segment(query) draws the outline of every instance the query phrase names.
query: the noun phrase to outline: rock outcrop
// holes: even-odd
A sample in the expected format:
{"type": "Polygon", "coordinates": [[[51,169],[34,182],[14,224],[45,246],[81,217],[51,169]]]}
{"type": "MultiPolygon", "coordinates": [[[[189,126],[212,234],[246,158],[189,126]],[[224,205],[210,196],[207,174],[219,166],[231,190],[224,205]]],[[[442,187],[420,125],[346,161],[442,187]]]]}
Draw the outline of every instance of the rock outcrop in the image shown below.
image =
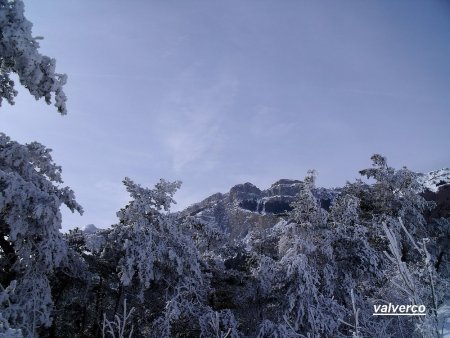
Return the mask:
{"type": "MultiPolygon", "coordinates": [[[[298,180],[282,179],[274,183],[267,190],[262,190],[250,183],[239,184],[231,188],[229,192],[224,194],[218,193],[211,196],[202,201],[187,208],[181,212],[181,216],[193,216],[204,222],[209,222],[225,231],[233,238],[241,238],[246,236],[250,230],[266,229],[275,225],[282,217],[286,217],[288,212],[292,210],[291,203],[295,201],[296,197],[300,191],[303,183],[298,180]]],[[[336,194],[335,190],[330,189],[318,188],[315,192],[323,207],[328,208],[332,200],[336,194]]]]}

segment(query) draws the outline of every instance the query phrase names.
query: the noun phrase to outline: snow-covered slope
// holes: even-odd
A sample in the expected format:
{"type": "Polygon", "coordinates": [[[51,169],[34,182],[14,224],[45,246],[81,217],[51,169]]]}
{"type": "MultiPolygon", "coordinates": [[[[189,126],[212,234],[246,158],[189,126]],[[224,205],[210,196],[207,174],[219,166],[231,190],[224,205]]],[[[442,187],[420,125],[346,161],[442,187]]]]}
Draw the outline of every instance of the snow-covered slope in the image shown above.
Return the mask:
{"type": "Polygon", "coordinates": [[[436,170],[425,174],[421,174],[420,178],[420,182],[422,183],[424,190],[428,190],[434,192],[438,192],[439,188],[445,185],[450,185],[450,168],[444,168],[442,169],[436,170]]]}

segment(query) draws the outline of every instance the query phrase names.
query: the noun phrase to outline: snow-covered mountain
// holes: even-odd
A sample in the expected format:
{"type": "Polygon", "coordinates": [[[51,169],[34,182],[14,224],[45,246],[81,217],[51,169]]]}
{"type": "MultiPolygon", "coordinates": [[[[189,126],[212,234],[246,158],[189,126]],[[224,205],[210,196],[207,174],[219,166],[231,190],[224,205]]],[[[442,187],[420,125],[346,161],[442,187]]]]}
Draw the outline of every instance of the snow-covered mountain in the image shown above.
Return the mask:
{"type": "MultiPolygon", "coordinates": [[[[265,229],[273,226],[280,221],[280,217],[284,216],[292,209],[291,204],[296,198],[303,184],[300,180],[280,179],[265,190],[261,190],[253,184],[249,183],[239,184],[233,187],[226,194],[218,193],[213,195],[198,203],[192,205],[181,212],[181,216],[193,216],[204,222],[212,223],[224,231],[230,234],[231,238],[242,238],[246,236],[248,232],[254,229],[265,229]]],[[[323,208],[327,209],[337,194],[337,191],[333,189],[317,188],[313,192],[319,200],[323,208]]]]}
{"type": "Polygon", "coordinates": [[[424,189],[424,190],[428,190],[433,192],[437,192],[442,187],[450,184],[450,168],[444,168],[437,170],[424,174],[420,174],[420,181],[424,189]]]}
{"type": "MultiPolygon", "coordinates": [[[[180,212],[180,217],[191,216],[217,227],[230,234],[231,238],[244,238],[248,232],[254,229],[266,229],[275,225],[292,209],[291,204],[295,199],[303,184],[302,181],[290,179],[280,179],[271,185],[268,189],[262,190],[249,182],[233,186],[228,193],[217,193],[212,195],[200,202],[194,204],[180,212]]],[[[448,203],[446,199],[450,188],[450,168],[445,168],[424,174],[419,174],[425,198],[436,202],[437,206],[430,217],[444,217],[448,214],[447,209],[448,203]]],[[[313,192],[324,209],[328,209],[339,192],[339,189],[316,188],[313,192]]]]}

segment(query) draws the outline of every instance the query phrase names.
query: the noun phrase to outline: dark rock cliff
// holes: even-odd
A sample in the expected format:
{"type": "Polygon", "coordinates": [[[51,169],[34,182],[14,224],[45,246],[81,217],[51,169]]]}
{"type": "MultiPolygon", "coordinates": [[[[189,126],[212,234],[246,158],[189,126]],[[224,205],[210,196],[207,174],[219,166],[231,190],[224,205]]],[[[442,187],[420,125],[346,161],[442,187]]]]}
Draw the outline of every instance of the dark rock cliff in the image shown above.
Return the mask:
{"type": "MultiPolygon", "coordinates": [[[[267,190],[262,190],[250,183],[239,184],[231,188],[229,192],[224,194],[218,193],[211,196],[202,201],[187,208],[181,212],[181,216],[193,216],[204,222],[210,222],[230,234],[231,238],[241,238],[247,235],[249,231],[259,229],[266,229],[273,226],[292,209],[291,204],[299,193],[303,183],[299,180],[281,179],[274,183],[267,190]]],[[[327,209],[335,195],[337,194],[335,190],[320,188],[315,190],[316,197],[319,199],[323,207],[327,209]]]]}

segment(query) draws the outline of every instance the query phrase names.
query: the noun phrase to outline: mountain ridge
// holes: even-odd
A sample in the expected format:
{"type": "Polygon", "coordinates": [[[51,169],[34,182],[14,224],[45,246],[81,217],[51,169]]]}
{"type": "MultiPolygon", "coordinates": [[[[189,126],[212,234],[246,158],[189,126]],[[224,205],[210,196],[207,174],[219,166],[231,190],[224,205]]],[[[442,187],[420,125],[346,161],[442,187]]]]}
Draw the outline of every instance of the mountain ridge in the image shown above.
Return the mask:
{"type": "MultiPolygon", "coordinates": [[[[291,203],[295,201],[304,183],[300,180],[283,178],[276,181],[268,188],[263,190],[251,183],[247,182],[235,185],[226,193],[215,193],[177,213],[182,217],[188,216],[197,218],[198,221],[209,223],[214,226],[229,234],[231,238],[244,238],[250,231],[258,229],[262,230],[272,227],[280,221],[292,210],[291,203]]],[[[448,217],[450,210],[444,207],[449,205],[448,201],[450,194],[450,168],[444,168],[423,174],[418,172],[419,180],[422,187],[422,195],[428,200],[437,202],[437,209],[427,215],[427,218],[440,217],[448,217]]],[[[327,188],[319,187],[313,189],[313,194],[320,202],[321,207],[327,211],[339,193],[340,188],[327,188]]]]}

